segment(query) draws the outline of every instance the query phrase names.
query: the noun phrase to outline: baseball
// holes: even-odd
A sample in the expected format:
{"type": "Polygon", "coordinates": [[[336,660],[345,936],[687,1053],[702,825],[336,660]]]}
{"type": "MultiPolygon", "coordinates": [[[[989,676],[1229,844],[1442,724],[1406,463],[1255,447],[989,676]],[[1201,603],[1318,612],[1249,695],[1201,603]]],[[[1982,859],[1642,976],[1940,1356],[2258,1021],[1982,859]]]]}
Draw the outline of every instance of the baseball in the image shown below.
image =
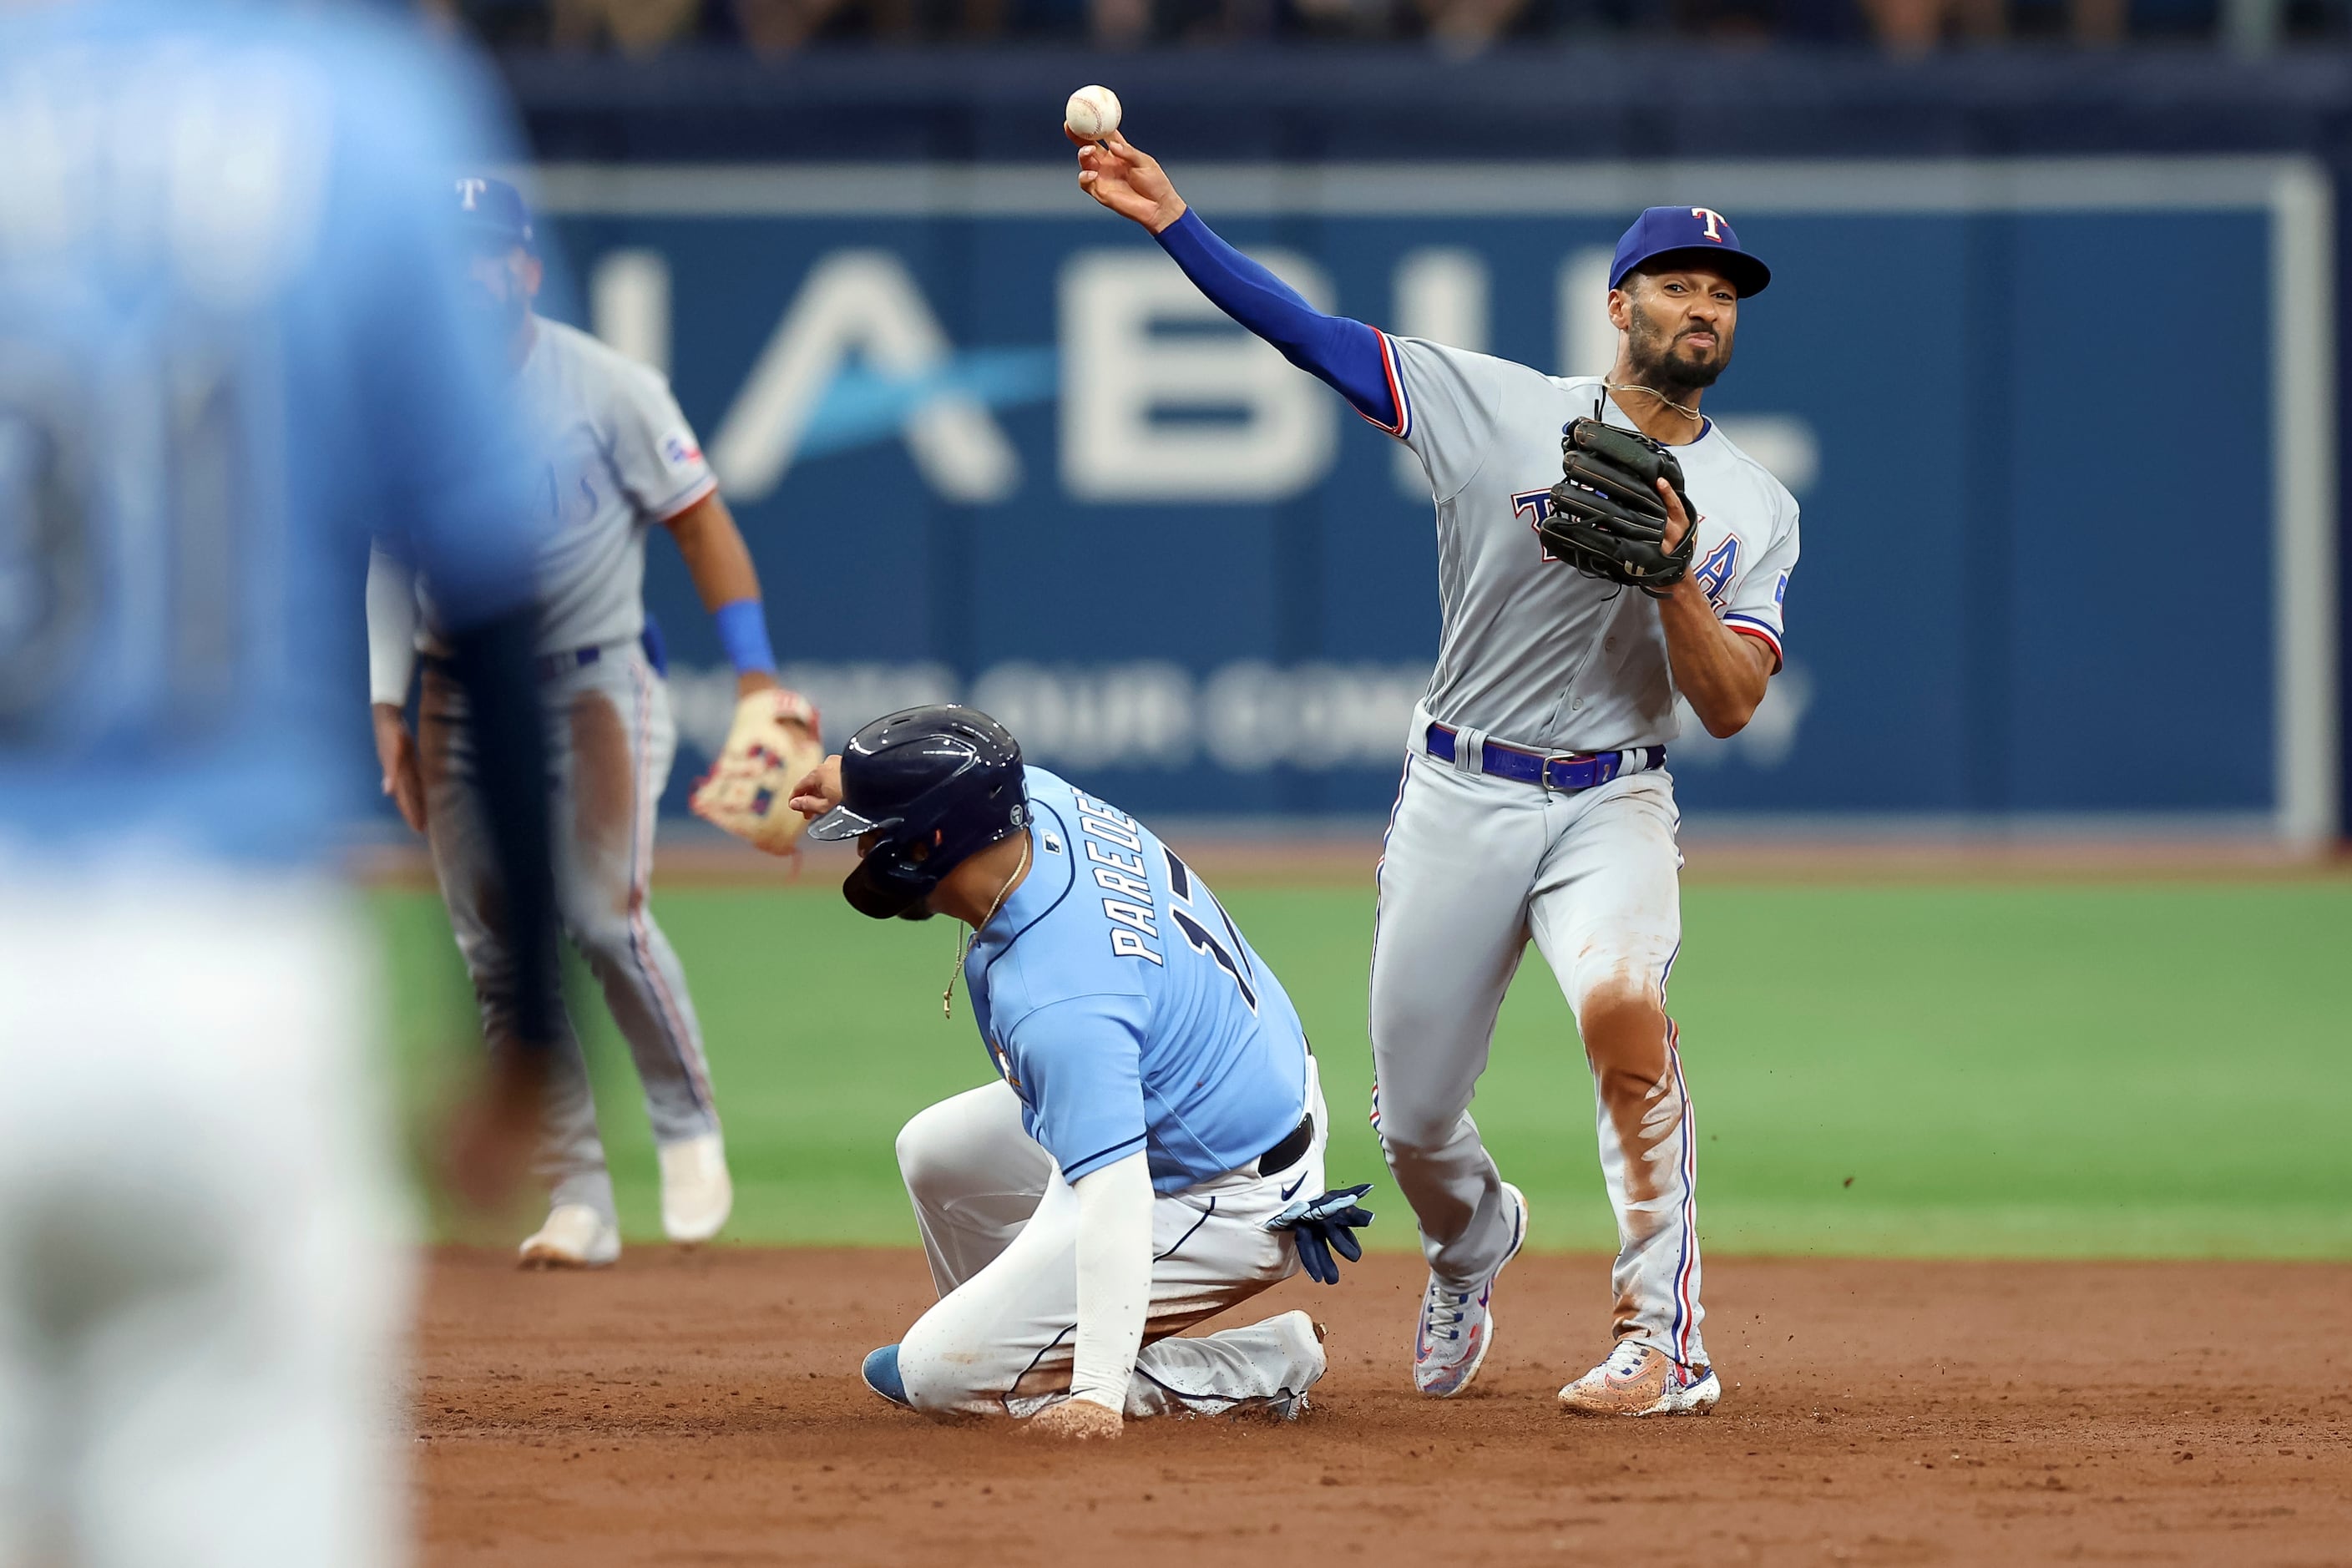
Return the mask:
{"type": "Polygon", "coordinates": [[[1099,139],[1118,131],[1121,118],[1121,108],[1118,99],[1108,87],[1090,85],[1072,93],[1066,106],[1066,125],[1071,133],[1089,141],[1099,139]]]}

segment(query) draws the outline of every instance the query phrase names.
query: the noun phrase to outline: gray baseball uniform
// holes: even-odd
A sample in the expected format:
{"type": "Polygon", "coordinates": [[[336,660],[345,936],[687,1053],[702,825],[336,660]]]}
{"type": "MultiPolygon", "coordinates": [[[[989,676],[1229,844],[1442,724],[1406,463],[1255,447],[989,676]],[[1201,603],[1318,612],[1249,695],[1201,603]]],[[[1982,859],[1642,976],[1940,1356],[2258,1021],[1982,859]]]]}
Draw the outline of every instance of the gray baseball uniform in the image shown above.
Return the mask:
{"type": "MultiPolygon", "coordinates": [[[[1413,727],[1380,879],[1370,1017],[1376,1068],[1374,1118],[1391,1167],[1417,1214],[1431,1269],[1451,1287],[1473,1289],[1503,1260],[1511,1237],[1497,1173],[1467,1111],[1504,993],[1532,937],[1580,1018],[1619,995],[1664,996],[1679,939],[1677,813],[1661,748],[1675,735],[1675,688],[1654,601],[1549,560],[1535,531],[1561,469],[1561,427],[1579,416],[1632,426],[1596,378],[1557,379],[1509,362],[1410,339],[1384,338],[1403,440],[1427,468],[1436,506],[1443,617],[1440,658],[1413,727]],[[1481,771],[1490,740],[1548,754],[1621,752],[1609,782],[1568,794],[1481,771]]],[[[1704,1363],[1695,1206],[1696,1135],[1672,1026],[1654,1063],[1594,1063],[1601,1156],[1622,1239],[1615,1272],[1617,1338],[1638,1340],[1690,1365],[1704,1363]]],[[[1780,662],[1784,591],[1799,553],[1797,507],[1787,490],[1712,425],[1676,451],[1699,521],[1694,574],[1728,626],[1765,642],[1780,662]]]]}
{"type": "MultiPolygon", "coordinates": [[[[655,810],[673,760],[677,737],[665,688],[639,646],[646,529],[682,512],[716,489],[692,433],[662,377],[572,327],[542,320],[517,381],[545,450],[541,501],[552,524],[541,561],[540,649],[557,791],[559,891],[568,933],[588,962],[637,1066],[656,1141],[667,1145],[718,1128],[699,1029],[677,958],[647,906],[655,810]]],[[[437,878],[492,1040],[509,1030],[512,962],[499,931],[487,837],[473,805],[459,692],[444,672],[430,587],[380,551],[372,558],[368,595],[373,694],[377,701],[404,700],[415,652],[426,656],[419,728],[431,847],[437,878]]],[[[543,1163],[557,1204],[586,1203],[612,1219],[614,1201],[578,1042],[566,1039],[550,1100],[543,1163]]]]}

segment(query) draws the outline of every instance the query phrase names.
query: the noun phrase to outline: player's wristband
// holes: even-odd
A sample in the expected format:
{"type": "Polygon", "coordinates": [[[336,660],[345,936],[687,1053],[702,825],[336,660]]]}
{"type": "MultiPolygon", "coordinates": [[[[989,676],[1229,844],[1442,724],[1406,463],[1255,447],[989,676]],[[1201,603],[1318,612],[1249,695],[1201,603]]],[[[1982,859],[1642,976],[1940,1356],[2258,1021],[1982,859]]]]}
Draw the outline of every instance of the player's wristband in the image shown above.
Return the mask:
{"type": "Polygon", "coordinates": [[[756,597],[736,600],[721,605],[712,615],[721,645],[739,674],[757,672],[773,675],[777,663],[771,645],[761,601],[756,597]]]}

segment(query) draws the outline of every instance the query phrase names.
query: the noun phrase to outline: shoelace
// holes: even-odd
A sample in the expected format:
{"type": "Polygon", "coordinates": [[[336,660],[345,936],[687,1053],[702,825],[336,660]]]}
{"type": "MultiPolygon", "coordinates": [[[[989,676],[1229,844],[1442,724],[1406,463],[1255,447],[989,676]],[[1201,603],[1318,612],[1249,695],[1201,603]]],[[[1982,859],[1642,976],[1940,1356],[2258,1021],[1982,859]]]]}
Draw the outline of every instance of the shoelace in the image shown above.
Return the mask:
{"type": "Polygon", "coordinates": [[[1466,1319],[1466,1310],[1474,1293],[1452,1291],[1433,1286],[1425,1299],[1423,1335],[1424,1340],[1459,1340],[1459,1325],[1466,1319]],[[1450,1315],[1444,1315],[1450,1308],[1450,1315]]]}
{"type": "Polygon", "coordinates": [[[1643,1363],[1646,1352],[1645,1347],[1635,1342],[1628,1341],[1615,1347],[1604,1365],[1605,1374],[1622,1377],[1629,1376],[1640,1371],[1643,1363]]]}

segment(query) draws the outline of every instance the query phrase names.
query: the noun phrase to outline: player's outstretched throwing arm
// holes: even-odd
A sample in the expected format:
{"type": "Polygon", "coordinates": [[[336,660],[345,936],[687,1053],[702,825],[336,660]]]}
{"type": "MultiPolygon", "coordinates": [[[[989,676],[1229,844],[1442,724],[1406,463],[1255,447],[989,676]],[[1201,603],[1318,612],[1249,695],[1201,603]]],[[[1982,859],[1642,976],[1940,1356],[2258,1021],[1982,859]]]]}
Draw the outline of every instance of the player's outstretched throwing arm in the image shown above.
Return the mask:
{"type": "Polygon", "coordinates": [[[1204,295],[1245,328],[1276,347],[1288,360],[1330,384],[1364,417],[1394,436],[1405,433],[1402,405],[1382,332],[1364,322],[1319,311],[1278,278],[1221,238],[1186,205],[1159,163],[1114,132],[1103,142],[1081,142],[1079,185],[1103,205],[1147,228],[1204,295]]]}

